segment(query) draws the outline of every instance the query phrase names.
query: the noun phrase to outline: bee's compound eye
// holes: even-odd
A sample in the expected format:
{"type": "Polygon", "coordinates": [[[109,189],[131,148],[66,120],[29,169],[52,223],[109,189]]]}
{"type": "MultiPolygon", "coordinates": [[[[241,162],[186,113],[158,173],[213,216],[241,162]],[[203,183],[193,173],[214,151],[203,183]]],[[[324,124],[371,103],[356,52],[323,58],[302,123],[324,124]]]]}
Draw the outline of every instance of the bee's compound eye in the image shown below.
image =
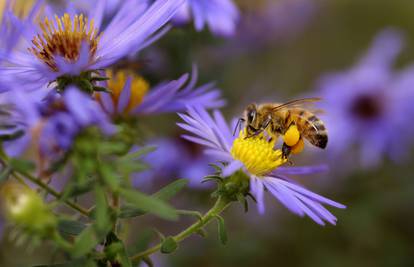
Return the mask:
{"type": "Polygon", "coordinates": [[[257,111],[253,110],[249,112],[248,113],[248,121],[251,122],[255,119],[256,113],[256,112],[257,111]]]}

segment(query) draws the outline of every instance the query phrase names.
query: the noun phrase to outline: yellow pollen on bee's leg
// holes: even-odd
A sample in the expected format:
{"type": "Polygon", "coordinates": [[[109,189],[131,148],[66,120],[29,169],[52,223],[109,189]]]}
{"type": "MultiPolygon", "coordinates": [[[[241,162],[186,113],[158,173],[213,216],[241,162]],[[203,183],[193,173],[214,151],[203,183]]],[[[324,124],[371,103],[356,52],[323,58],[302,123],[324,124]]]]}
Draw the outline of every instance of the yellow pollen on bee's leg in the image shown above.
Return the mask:
{"type": "Polygon", "coordinates": [[[260,177],[269,173],[274,170],[278,167],[286,162],[286,159],[282,159],[282,153],[280,149],[274,150],[275,140],[269,141],[265,138],[263,134],[247,138],[244,131],[241,131],[238,137],[234,140],[233,145],[231,149],[231,154],[233,158],[242,162],[246,168],[250,173],[260,177]]]}
{"type": "Polygon", "coordinates": [[[287,145],[292,147],[293,146],[297,144],[300,139],[300,133],[296,125],[291,125],[283,137],[283,139],[286,144],[287,145]]]}
{"type": "Polygon", "coordinates": [[[302,152],[304,148],[304,142],[302,138],[300,138],[298,142],[293,146],[291,148],[291,152],[294,154],[298,154],[302,152]]]}

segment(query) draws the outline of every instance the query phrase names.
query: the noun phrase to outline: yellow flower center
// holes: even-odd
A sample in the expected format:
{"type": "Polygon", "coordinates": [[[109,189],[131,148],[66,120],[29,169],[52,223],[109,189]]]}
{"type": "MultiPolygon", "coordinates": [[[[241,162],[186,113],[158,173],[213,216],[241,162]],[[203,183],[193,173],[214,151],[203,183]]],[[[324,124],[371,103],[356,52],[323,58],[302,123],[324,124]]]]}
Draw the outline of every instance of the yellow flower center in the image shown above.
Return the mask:
{"type": "Polygon", "coordinates": [[[79,57],[82,44],[86,44],[89,45],[89,58],[92,59],[96,52],[99,40],[98,30],[94,28],[94,19],[90,20],[88,28],[88,19],[82,15],[75,15],[72,21],[70,14],[64,14],[61,18],[55,16],[57,27],[57,29],[54,23],[46,18],[39,24],[42,30],[42,34],[38,34],[32,41],[34,46],[28,49],[29,51],[46,64],[54,71],[59,71],[55,59],[56,56],[60,56],[69,62],[75,62],[79,57]]]}
{"type": "Polygon", "coordinates": [[[242,162],[250,173],[258,176],[262,176],[267,174],[274,170],[278,167],[283,164],[288,160],[282,158],[282,153],[280,149],[275,150],[274,148],[276,140],[268,141],[266,137],[262,134],[253,137],[245,138],[246,136],[244,129],[234,141],[231,150],[231,154],[233,158],[238,160],[242,162]]]}
{"type": "Polygon", "coordinates": [[[108,89],[112,90],[111,91],[111,96],[115,107],[117,107],[119,102],[119,98],[128,78],[131,78],[131,87],[130,89],[131,93],[127,107],[124,111],[124,113],[127,113],[136,107],[141,103],[149,88],[148,82],[140,76],[136,74],[131,71],[116,71],[106,70],[106,75],[109,79],[107,83],[108,89]]]}
{"type": "Polygon", "coordinates": [[[0,3],[0,21],[1,21],[6,10],[6,5],[10,5],[12,10],[13,14],[20,18],[26,18],[31,10],[33,6],[34,2],[34,0],[21,0],[9,1],[1,0],[0,3]]]}

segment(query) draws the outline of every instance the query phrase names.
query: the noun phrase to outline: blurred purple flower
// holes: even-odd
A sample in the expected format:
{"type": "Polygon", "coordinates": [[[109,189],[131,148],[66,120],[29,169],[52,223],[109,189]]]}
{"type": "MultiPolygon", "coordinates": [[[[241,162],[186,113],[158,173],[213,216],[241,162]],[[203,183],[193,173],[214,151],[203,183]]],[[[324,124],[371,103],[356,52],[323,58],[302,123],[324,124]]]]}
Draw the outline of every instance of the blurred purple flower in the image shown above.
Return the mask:
{"type": "Polygon", "coordinates": [[[188,23],[193,18],[195,27],[197,31],[202,31],[207,24],[213,33],[222,36],[229,36],[234,35],[240,14],[236,6],[232,0],[186,0],[186,3],[184,4],[173,18],[173,23],[180,24],[188,23]]]}
{"type": "MultiPolygon", "coordinates": [[[[11,108],[12,116],[10,120],[10,125],[14,125],[13,131],[20,130],[24,134],[15,140],[4,142],[4,150],[11,156],[20,156],[32,143],[38,145],[38,150],[41,155],[50,156],[63,150],[69,149],[76,135],[85,128],[91,126],[97,126],[106,134],[111,134],[115,132],[115,128],[110,122],[96,101],[76,88],[70,87],[62,95],[58,94],[50,95],[46,99],[40,100],[38,94],[32,93],[21,92],[17,90],[8,92],[5,104],[11,108]]],[[[0,129],[0,136],[9,133],[10,129],[0,129]]]]}
{"type": "Polygon", "coordinates": [[[412,141],[414,128],[406,123],[414,116],[414,107],[412,103],[414,96],[414,65],[399,71],[392,70],[394,61],[401,49],[403,42],[401,33],[390,29],[383,31],[375,38],[371,47],[365,55],[350,70],[324,76],[319,85],[319,95],[324,98],[323,108],[326,112],[324,119],[329,131],[330,141],[328,149],[336,156],[350,155],[353,147],[357,144],[360,154],[360,159],[363,166],[376,166],[385,154],[394,160],[400,160],[408,151],[409,145],[412,141]]]}
{"type": "Polygon", "coordinates": [[[193,188],[204,188],[209,185],[201,183],[203,177],[214,172],[214,169],[208,165],[214,159],[201,152],[196,145],[186,140],[175,138],[164,138],[160,139],[155,139],[148,142],[147,145],[156,147],[155,151],[150,153],[143,158],[143,161],[149,165],[150,169],[141,173],[134,178],[134,185],[140,187],[162,181],[171,181],[177,178],[183,178],[188,179],[189,185],[193,188]]]}
{"type": "MultiPolygon", "coordinates": [[[[244,137],[236,138],[232,136],[231,131],[237,122],[233,121],[231,129],[225,121],[221,113],[217,110],[213,112],[213,116],[209,115],[206,110],[199,108],[190,108],[186,114],[178,114],[186,123],[178,123],[179,126],[192,134],[183,136],[186,140],[208,147],[205,151],[208,155],[212,156],[218,161],[224,162],[228,164],[223,170],[223,176],[228,176],[240,169],[250,177],[250,191],[256,197],[259,211],[260,213],[264,213],[264,190],[265,188],[276,198],[292,212],[300,216],[308,215],[312,220],[321,225],[325,225],[324,220],[334,225],[337,219],[326,209],[322,205],[324,204],[339,208],[345,208],[345,206],[309,191],[290,179],[285,175],[294,174],[310,174],[320,171],[325,167],[275,167],[281,164],[277,164],[270,171],[262,175],[250,171],[256,167],[250,162],[243,162],[234,158],[233,149],[236,143],[235,141],[242,142],[246,140],[244,137]]],[[[245,154],[260,153],[257,151],[249,151],[241,152],[245,154]]],[[[260,160],[255,164],[261,165],[260,160]]],[[[265,153],[261,149],[261,153],[265,153]]]]}
{"type": "MultiPolygon", "coordinates": [[[[30,33],[26,32],[34,22],[36,16],[43,1],[34,1],[27,14],[26,14],[17,8],[17,4],[13,1],[7,1],[4,4],[3,10],[0,10],[1,15],[0,28],[0,35],[2,36],[2,40],[0,43],[0,58],[12,52],[11,51],[18,46],[23,36],[30,33]]],[[[23,5],[29,5],[27,2],[23,5]]]]}
{"type": "MultiPolygon", "coordinates": [[[[106,1],[100,0],[95,7],[91,9],[86,19],[81,15],[71,15],[67,13],[61,18],[56,17],[57,22],[52,19],[46,19],[42,22],[44,31],[32,26],[34,32],[39,32],[31,39],[34,43],[30,51],[25,50],[3,55],[2,59],[8,61],[7,66],[0,67],[0,78],[1,90],[11,89],[19,87],[29,90],[42,88],[50,82],[65,75],[76,76],[83,72],[93,71],[107,67],[126,55],[137,52],[159,38],[165,33],[165,29],[159,31],[170,19],[185,0],[157,0],[149,7],[144,3],[136,7],[135,1],[125,1],[105,28],[101,30],[106,1]],[[74,30],[75,25],[86,23],[83,29],[74,30]],[[60,45],[62,38],[72,45],[60,45]],[[63,28],[56,27],[59,19],[62,24],[63,28]],[[54,38],[59,32],[63,36],[59,38],[54,38]],[[63,34],[64,29],[71,29],[63,34]],[[88,24],[93,18],[93,23],[88,24]],[[48,30],[49,26],[53,30],[48,30]]],[[[73,12],[77,10],[67,10],[73,12]]]]}
{"type": "Polygon", "coordinates": [[[250,13],[245,15],[241,21],[240,29],[235,41],[249,47],[258,47],[268,43],[296,36],[308,25],[318,10],[318,6],[316,2],[312,0],[286,0],[276,1],[268,0],[250,13]]]}
{"type": "Polygon", "coordinates": [[[147,93],[149,86],[147,82],[137,75],[130,73],[126,73],[108,74],[112,79],[103,85],[111,90],[111,94],[105,93],[98,93],[98,99],[106,112],[112,115],[123,114],[147,115],[156,113],[175,112],[184,111],[187,106],[199,106],[207,108],[215,108],[223,106],[225,102],[221,97],[221,92],[215,88],[214,83],[210,83],[197,87],[198,72],[195,66],[190,79],[190,74],[184,74],[177,80],[158,84],[147,93]]]}

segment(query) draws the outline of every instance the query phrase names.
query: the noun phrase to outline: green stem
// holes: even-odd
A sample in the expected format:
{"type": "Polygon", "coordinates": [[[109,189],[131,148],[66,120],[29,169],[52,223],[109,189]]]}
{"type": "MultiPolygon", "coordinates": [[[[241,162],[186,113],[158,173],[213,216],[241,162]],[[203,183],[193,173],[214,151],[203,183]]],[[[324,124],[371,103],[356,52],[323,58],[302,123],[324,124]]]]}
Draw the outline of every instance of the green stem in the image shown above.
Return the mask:
{"type": "MultiPolygon", "coordinates": [[[[62,194],[58,192],[39,179],[27,173],[19,173],[25,178],[29,180],[37,185],[53,196],[58,199],[62,197],[62,194]]],[[[68,206],[77,211],[83,215],[87,217],[89,217],[89,211],[73,202],[69,201],[70,200],[65,200],[64,203],[68,206]]],[[[13,175],[18,179],[21,177],[14,172],[13,175]]]]}
{"type": "MultiPolygon", "coordinates": [[[[223,197],[219,197],[216,202],[214,206],[199,220],[178,234],[173,237],[173,238],[177,243],[185,239],[195,233],[203,227],[205,226],[214,218],[227,208],[232,201],[223,197]]],[[[131,262],[135,263],[148,256],[160,250],[162,243],[160,243],[142,252],[138,253],[131,257],[131,262]]]]}

